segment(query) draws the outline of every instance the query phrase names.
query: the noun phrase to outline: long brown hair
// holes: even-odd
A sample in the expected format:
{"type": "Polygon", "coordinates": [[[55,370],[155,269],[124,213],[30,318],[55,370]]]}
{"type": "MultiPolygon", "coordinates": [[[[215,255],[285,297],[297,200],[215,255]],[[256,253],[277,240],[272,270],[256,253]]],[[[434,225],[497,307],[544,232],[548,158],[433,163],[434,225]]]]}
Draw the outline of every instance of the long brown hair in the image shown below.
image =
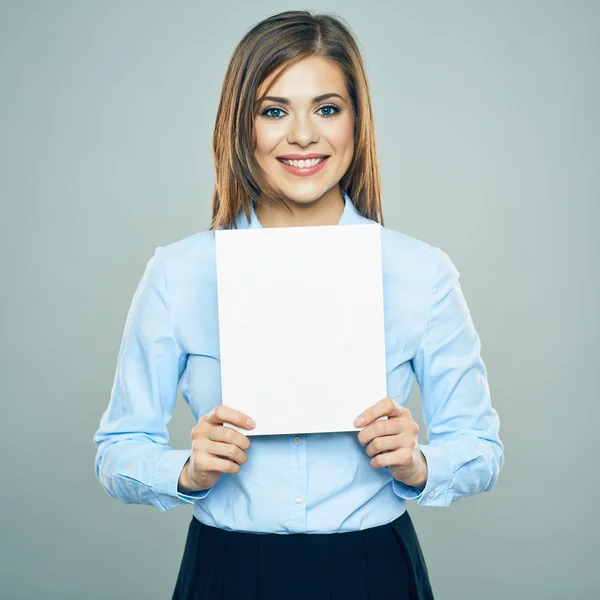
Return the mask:
{"type": "Polygon", "coordinates": [[[224,80],[213,135],[213,154],[216,176],[212,207],[212,221],[210,230],[236,228],[236,217],[242,207],[250,220],[250,202],[260,199],[287,206],[280,196],[267,182],[253,152],[253,125],[256,114],[257,90],[263,81],[283,65],[288,65],[310,56],[319,56],[330,60],[340,67],[344,75],[355,118],[354,139],[354,154],[349,168],[340,181],[340,188],[346,191],[361,214],[383,225],[380,192],[381,184],[375,144],[374,127],[369,88],[358,44],[349,27],[341,18],[326,14],[314,14],[309,11],[286,11],[271,16],[258,23],[246,33],[234,51],[229,63],[224,80]]]}

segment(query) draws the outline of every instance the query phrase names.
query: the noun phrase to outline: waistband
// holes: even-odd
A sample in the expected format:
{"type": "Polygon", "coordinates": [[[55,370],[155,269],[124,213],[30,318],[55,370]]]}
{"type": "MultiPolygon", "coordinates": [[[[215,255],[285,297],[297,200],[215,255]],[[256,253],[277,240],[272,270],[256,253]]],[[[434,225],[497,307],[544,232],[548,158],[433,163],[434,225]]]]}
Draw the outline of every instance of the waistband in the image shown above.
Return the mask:
{"type": "Polygon", "coordinates": [[[287,534],[266,532],[253,532],[229,530],[224,529],[205,524],[198,519],[196,515],[192,515],[192,526],[209,530],[215,535],[224,536],[232,538],[247,538],[259,536],[263,538],[280,539],[284,538],[289,539],[293,539],[304,538],[309,536],[313,539],[318,540],[319,538],[324,539],[333,536],[347,536],[347,538],[356,537],[360,535],[379,535],[384,529],[392,528],[398,532],[402,533],[405,529],[414,529],[412,521],[406,509],[402,514],[390,522],[377,526],[359,530],[327,533],[291,533],[287,534]]]}

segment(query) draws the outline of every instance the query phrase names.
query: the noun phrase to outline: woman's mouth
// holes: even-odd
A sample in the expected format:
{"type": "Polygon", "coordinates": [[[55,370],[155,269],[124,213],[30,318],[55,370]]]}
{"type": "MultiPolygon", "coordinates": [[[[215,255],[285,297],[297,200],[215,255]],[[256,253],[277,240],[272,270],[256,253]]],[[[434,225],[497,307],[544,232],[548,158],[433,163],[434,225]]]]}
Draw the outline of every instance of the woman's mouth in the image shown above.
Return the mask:
{"type": "Polygon", "coordinates": [[[277,158],[278,162],[282,165],[285,170],[297,176],[305,176],[314,174],[321,170],[325,165],[329,157],[330,156],[320,157],[320,158],[301,160],[292,160],[280,158],[277,158]]]}

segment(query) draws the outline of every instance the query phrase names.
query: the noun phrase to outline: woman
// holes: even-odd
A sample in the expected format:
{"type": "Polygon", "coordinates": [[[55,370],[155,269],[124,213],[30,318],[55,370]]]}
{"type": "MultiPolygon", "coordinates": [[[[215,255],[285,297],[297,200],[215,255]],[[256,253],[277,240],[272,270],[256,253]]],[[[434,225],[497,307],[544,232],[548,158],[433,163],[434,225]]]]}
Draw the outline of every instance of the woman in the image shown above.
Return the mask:
{"type": "Polygon", "coordinates": [[[138,286],[127,318],[110,402],[94,438],[97,446],[96,475],[108,493],[125,503],[153,504],[161,511],[192,503],[193,513],[173,598],[178,599],[412,599],[434,598],[425,560],[405,502],[411,499],[425,506],[446,506],[461,498],[492,489],[504,462],[497,412],[492,407],[479,341],[458,281],[459,273],[446,253],[426,243],[383,227],[378,167],[368,86],[356,40],[338,18],[291,10],[265,19],[246,34],[233,54],[224,81],[213,140],[216,176],[211,229],[156,249],[138,286]],[[251,417],[221,403],[214,229],[352,224],[380,223],[381,230],[388,398],[365,398],[365,410],[356,418],[356,431],[311,435],[249,437],[226,425],[233,424],[250,431],[255,425],[251,417]],[[191,432],[191,450],[169,448],[167,427],[181,379],[181,392],[198,422],[191,432]],[[430,444],[418,444],[418,427],[406,405],[415,375],[419,383],[430,444]]]}

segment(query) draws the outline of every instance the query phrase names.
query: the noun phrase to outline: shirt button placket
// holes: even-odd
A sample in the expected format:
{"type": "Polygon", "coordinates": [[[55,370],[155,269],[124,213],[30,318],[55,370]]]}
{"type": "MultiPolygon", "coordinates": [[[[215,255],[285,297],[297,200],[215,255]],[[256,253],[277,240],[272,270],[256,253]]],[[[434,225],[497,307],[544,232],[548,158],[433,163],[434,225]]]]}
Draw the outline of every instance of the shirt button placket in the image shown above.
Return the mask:
{"type": "Polygon", "coordinates": [[[306,531],[306,510],[305,497],[307,490],[307,467],[306,444],[303,444],[303,436],[295,435],[290,438],[292,452],[295,458],[292,462],[293,466],[293,474],[295,485],[293,489],[296,493],[292,501],[292,515],[291,517],[293,529],[298,532],[302,532],[306,531]]]}

